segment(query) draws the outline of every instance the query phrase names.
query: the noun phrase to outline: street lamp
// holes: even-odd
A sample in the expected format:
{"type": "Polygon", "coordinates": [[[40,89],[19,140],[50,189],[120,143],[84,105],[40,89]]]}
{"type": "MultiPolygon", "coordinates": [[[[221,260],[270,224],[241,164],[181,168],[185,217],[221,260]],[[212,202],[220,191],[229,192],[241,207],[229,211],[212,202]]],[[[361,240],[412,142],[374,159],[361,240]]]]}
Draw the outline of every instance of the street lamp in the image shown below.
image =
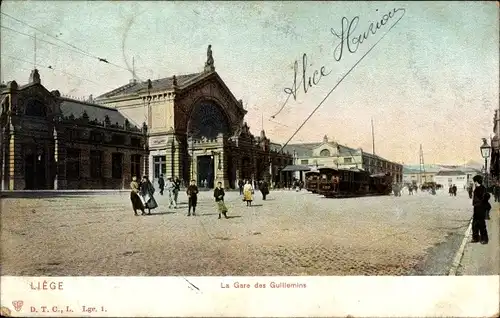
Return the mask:
{"type": "Polygon", "coordinates": [[[488,187],[487,168],[487,160],[490,156],[491,149],[487,142],[486,138],[482,138],[483,142],[483,144],[480,148],[482,157],[484,158],[485,163],[484,168],[485,166],[485,173],[484,171],[485,177],[485,186],[488,187]]]}

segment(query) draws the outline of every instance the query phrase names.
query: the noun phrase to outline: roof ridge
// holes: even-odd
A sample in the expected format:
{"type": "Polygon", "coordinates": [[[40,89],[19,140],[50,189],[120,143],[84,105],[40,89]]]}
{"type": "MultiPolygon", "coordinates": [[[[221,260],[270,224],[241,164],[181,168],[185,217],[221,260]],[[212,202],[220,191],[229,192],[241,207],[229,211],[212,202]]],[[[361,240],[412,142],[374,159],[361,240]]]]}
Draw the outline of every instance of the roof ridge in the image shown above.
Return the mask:
{"type": "Polygon", "coordinates": [[[79,100],[74,99],[60,96],[60,99],[64,101],[76,102],[77,103],[95,107],[113,111],[117,112],[119,111],[115,108],[113,108],[97,104],[79,100]]]}

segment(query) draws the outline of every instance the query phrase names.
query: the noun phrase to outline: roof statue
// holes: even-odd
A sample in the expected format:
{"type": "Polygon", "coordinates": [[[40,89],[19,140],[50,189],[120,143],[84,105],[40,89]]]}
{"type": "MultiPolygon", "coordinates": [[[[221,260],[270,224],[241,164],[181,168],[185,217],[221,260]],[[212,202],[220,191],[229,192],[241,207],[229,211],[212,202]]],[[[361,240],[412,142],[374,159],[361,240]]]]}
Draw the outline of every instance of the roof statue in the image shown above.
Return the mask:
{"type": "Polygon", "coordinates": [[[29,79],[29,83],[36,83],[40,84],[40,77],[39,73],[37,69],[34,69],[31,73],[29,79]]]}
{"type": "Polygon", "coordinates": [[[175,75],[174,75],[172,79],[172,84],[174,88],[177,87],[178,83],[177,85],[177,79],[175,75]]]}
{"type": "Polygon", "coordinates": [[[324,144],[325,143],[328,143],[328,138],[326,134],[323,139],[324,144]]]}
{"type": "Polygon", "coordinates": [[[209,72],[215,70],[214,63],[213,55],[211,47],[211,45],[209,45],[207,49],[207,60],[205,64],[205,71],[209,72]]]}

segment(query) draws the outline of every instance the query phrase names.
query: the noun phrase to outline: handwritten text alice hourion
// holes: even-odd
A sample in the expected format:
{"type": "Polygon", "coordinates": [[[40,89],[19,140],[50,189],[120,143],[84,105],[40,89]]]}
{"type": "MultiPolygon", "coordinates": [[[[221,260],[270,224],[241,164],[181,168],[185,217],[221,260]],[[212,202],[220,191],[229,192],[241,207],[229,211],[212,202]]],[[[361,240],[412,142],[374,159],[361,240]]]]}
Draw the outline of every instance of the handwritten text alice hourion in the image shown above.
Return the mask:
{"type": "Polygon", "coordinates": [[[239,282],[235,282],[231,284],[221,282],[220,288],[232,288],[243,289],[258,288],[256,289],[265,288],[283,288],[281,289],[307,288],[306,283],[298,283],[278,282],[273,281],[269,282],[258,282],[250,284],[246,283],[239,282]]]}
{"type": "MultiPolygon", "coordinates": [[[[355,33],[359,20],[359,16],[356,16],[350,20],[344,16],[341,21],[341,33],[332,28],[331,32],[340,42],[335,48],[333,52],[334,57],[337,62],[341,60],[345,52],[356,53],[360,46],[366,40],[377,33],[377,31],[387,25],[388,28],[386,32],[370,49],[366,54],[362,56],[360,60],[364,58],[375,45],[399,22],[406,12],[405,8],[395,8],[382,17],[380,21],[370,24],[367,30],[361,34],[355,33]],[[389,23],[392,19],[394,23],[389,23]]],[[[305,52],[302,57],[302,79],[299,80],[302,84],[304,92],[307,94],[309,89],[319,84],[322,78],[330,75],[332,71],[323,65],[311,73],[307,68],[313,65],[308,60],[307,54],[305,52]]],[[[294,63],[294,75],[293,86],[284,89],[285,93],[292,96],[296,101],[300,83],[297,84],[299,64],[297,60],[294,63]]]]}

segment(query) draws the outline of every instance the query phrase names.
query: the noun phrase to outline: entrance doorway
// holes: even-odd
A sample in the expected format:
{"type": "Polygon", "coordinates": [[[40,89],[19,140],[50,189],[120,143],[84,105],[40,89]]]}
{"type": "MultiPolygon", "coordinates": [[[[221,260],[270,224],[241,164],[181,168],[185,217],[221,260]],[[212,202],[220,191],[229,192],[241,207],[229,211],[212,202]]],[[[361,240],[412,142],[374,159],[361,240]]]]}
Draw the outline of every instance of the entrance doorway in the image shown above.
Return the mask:
{"type": "Polygon", "coordinates": [[[25,190],[33,190],[46,189],[46,166],[45,153],[41,152],[37,154],[30,153],[25,155],[24,161],[25,171],[25,190]]]}
{"type": "Polygon", "coordinates": [[[213,156],[206,155],[204,156],[197,156],[197,182],[199,187],[214,188],[214,167],[213,156]]]}
{"type": "Polygon", "coordinates": [[[166,156],[155,156],[153,157],[154,173],[152,182],[155,186],[157,184],[157,180],[158,180],[161,174],[165,179],[166,175],[166,156]]]}

